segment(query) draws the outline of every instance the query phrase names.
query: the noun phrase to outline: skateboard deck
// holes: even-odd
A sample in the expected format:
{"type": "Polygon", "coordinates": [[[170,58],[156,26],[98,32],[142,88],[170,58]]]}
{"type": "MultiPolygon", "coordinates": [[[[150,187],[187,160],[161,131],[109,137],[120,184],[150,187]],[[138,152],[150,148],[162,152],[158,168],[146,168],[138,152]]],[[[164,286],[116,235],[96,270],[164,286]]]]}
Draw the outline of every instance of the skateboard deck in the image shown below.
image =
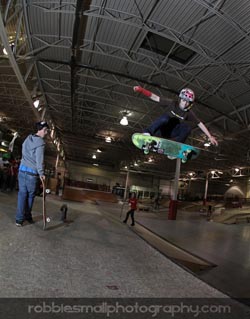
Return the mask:
{"type": "Polygon", "coordinates": [[[42,195],[43,201],[43,230],[47,229],[46,228],[47,221],[46,210],[46,206],[45,202],[46,194],[45,183],[43,179],[41,179],[43,188],[43,197],[42,195]]]}
{"type": "Polygon", "coordinates": [[[200,153],[200,149],[190,145],[181,143],[166,139],[158,137],[145,135],[140,133],[134,133],[132,136],[132,141],[135,146],[144,151],[144,154],[149,154],[149,152],[152,152],[161,154],[176,158],[180,158],[184,162],[190,159],[194,159],[194,158],[198,157],[199,153],[200,153]]]}

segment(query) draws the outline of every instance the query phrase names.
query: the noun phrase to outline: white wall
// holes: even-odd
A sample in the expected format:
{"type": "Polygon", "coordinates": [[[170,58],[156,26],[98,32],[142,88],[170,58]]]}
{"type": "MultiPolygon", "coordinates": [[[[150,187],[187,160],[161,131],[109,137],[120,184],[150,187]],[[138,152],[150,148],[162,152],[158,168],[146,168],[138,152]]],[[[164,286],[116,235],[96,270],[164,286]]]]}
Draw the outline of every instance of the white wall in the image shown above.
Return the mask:
{"type": "MultiPolygon", "coordinates": [[[[70,162],[68,165],[68,177],[73,180],[82,181],[86,181],[91,178],[93,183],[101,184],[105,184],[111,187],[115,186],[118,182],[121,186],[125,186],[126,183],[127,173],[126,171],[122,172],[118,171],[109,171],[104,169],[100,167],[95,167],[80,165],[78,163],[70,162]]],[[[132,185],[143,187],[149,189],[154,189],[158,192],[160,178],[152,175],[149,175],[132,172],[129,172],[128,187],[134,186],[132,185]]]]}
{"type": "MultiPolygon", "coordinates": [[[[71,161],[68,165],[69,178],[78,181],[86,181],[91,178],[93,183],[110,186],[111,190],[117,183],[124,187],[126,183],[127,172],[113,171],[106,170],[100,167],[95,167],[80,165],[71,161]]],[[[163,195],[172,195],[173,185],[173,181],[162,179],[158,176],[149,175],[140,173],[130,172],[129,175],[128,186],[129,188],[133,186],[139,189],[157,191],[161,190],[163,195]]],[[[188,186],[184,188],[179,187],[179,193],[184,192],[188,192],[193,197],[197,196],[203,199],[205,190],[205,180],[192,180],[188,186]]],[[[229,188],[235,185],[227,186],[220,180],[210,180],[208,186],[208,195],[220,195],[222,196],[230,194],[229,188]]],[[[242,180],[236,180],[236,186],[240,191],[241,197],[250,197],[250,181],[242,180]]]]}

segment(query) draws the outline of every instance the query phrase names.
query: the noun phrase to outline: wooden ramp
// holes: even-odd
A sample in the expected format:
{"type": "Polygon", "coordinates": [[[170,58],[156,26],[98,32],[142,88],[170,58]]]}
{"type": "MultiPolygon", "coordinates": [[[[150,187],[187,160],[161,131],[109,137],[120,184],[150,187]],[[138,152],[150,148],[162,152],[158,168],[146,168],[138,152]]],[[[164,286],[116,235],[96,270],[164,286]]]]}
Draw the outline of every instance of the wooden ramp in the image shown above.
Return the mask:
{"type": "Polygon", "coordinates": [[[96,191],[94,190],[81,189],[73,187],[65,187],[62,197],[63,200],[67,200],[74,201],[83,202],[87,200],[98,201],[112,202],[114,203],[118,202],[116,195],[113,194],[109,192],[96,191]]]}

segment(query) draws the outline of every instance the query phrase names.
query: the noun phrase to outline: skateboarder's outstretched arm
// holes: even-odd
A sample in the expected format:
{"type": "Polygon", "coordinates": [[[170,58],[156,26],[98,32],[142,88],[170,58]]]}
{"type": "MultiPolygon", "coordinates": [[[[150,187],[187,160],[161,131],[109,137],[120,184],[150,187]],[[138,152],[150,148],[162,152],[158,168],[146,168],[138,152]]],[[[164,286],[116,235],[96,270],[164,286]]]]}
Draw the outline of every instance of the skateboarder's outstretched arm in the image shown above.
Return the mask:
{"type": "Polygon", "coordinates": [[[140,86],[134,86],[133,89],[136,92],[141,93],[146,96],[150,98],[151,99],[156,102],[160,102],[160,96],[157,95],[148,90],[145,89],[140,86]]]}
{"type": "Polygon", "coordinates": [[[206,126],[201,122],[198,125],[198,126],[207,136],[212,144],[217,146],[218,144],[218,142],[214,136],[212,136],[206,126]]]}

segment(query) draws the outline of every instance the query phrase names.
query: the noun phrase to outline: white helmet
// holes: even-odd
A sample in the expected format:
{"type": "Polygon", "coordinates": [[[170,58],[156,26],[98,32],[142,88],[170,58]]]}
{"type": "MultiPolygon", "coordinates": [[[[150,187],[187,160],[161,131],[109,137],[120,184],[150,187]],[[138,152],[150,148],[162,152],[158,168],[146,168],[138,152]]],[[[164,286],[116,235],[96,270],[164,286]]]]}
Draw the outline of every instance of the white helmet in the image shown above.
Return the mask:
{"type": "Polygon", "coordinates": [[[180,91],[179,98],[186,101],[190,103],[188,107],[184,110],[187,111],[192,108],[192,106],[195,99],[195,96],[194,91],[188,88],[185,88],[180,91]]]}
{"type": "Polygon", "coordinates": [[[179,96],[180,98],[192,103],[194,102],[195,98],[195,96],[194,91],[188,88],[185,88],[181,90],[179,96]]]}

